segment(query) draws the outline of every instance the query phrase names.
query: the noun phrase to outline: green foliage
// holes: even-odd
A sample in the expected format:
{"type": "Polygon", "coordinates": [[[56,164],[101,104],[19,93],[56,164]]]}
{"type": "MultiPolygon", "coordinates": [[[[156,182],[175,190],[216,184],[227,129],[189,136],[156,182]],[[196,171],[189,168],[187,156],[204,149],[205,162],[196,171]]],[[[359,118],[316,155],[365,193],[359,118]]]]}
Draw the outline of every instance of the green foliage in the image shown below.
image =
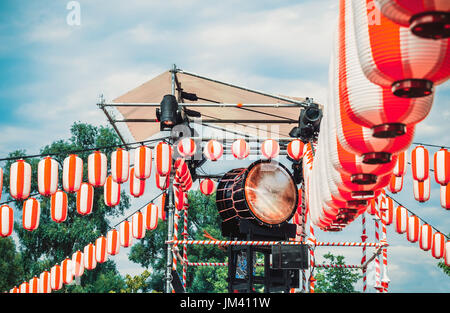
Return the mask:
{"type": "Polygon", "coordinates": [[[22,283],[21,278],[23,274],[22,262],[20,254],[17,253],[14,241],[10,238],[0,238],[0,290],[6,291],[12,288],[12,287],[20,285],[22,283]]]}
{"type": "MultiPolygon", "coordinates": [[[[442,270],[446,275],[450,276],[450,266],[447,266],[444,261],[440,261],[438,264],[438,267],[442,269],[442,270]]],[[[449,237],[450,235],[450,234],[448,235],[449,237]]]]}
{"type": "MultiPolygon", "coordinates": [[[[44,270],[48,270],[55,264],[59,264],[64,258],[69,257],[77,250],[82,251],[85,245],[92,243],[101,235],[105,235],[109,227],[107,218],[121,215],[131,205],[127,193],[122,191],[120,205],[111,208],[105,205],[103,197],[103,187],[94,189],[94,205],[93,212],[86,216],[82,216],[76,212],[76,193],[68,195],[68,214],[66,222],[56,223],[50,219],[50,209],[51,203],[49,197],[44,197],[38,194],[37,179],[37,166],[40,158],[25,159],[32,167],[32,181],[31,192],[41,205],[41,213],[39,227],[31,232],[24,229],[21,222],[23,201],[13,201],[15,220],[14,230],[18,237],[20,254],[23,261],[21,279],[27,281],[44,270]]],[[[71,136],[69,140],[59,140],[41,149],[40,154],[48,154],[60,164],[59,177],[59,189],[62,189],[62,166],[64,159],[68,156],[67,151],[76,151],[118,145],[121,141],[111,128],[102,126],[96,127],[88,124],[74,123],[71,128],[71,136]]],[[[82,275],[82,286],[68,286],[66,291],[79,292],[108,292],[108,287],[119,291],[124,285],[123,280],[117,272],[115,264],[111,261],[104,264],[99,264],[97,268],[82,275]],[[111,279],[111,284],[106,283],[107,278],[111,279]]],[[[83,181],[87,181],[87,158],[92,151],[74,153],[84,160],[83,181]]],[[[14,161],[8,161],[3,165],[4,177],[9,177],[10,166],[14,161]]],[[[9,180],[4,178],[4,195],[8,195],[8,200],[13,200],[9,194],[9,180]]],[[[26,155],[25,151],[21,150],[9,153],[9,157],[26,155]]],[[[101,151],[108,155],[116,148],[108,148],[101,151]]]]}
{"type": "Polygon", "coordinates": [[[126,275],[125,278],[126,288],[121,290],[122,293],[131,293],[146,292],[150,291],[150,286],[147,280],[150,277],[151,273],[147,270],[144,271],[144,272],[139,275],[133,276],[133,277],[130,275],[126,275]]]}
{"type": "MultiPolygon", "coordinates": [[[[159,226],[155,231],[147,232],[145,239],[133,246],[129,258],[130,260],[152,270],[152,274],[149,281],[150,288],[159,292],[164,292],[167,248],[165,242],[167,239],[167,226],[165,222],[159,221],[159,226]]],[[[205,239],[203,230],[218,240],[222,240],[220,224],[221,220],[216,207],[215,200],[215,194],[208,196],[203,195],[200,191],[189,191],[188,196],[189,206],[188,213],[188,229],[189,239],[196,239],[200,240],[205,239]]],[[[227,276],[227,268],[219,267],[188,267],[187,276],[187,292],[227,292],[227,285],[225,280],[227,276]]],[[[191,245],[187,247],[188,260],[191,262],[226,262],[226,252],[216,246],[193,246],[191,245]]],[[[184,220],[182,214],[179,223],[178,229],[182,231],[184,220]]],[[[182,273],[182,265],[178,261],[178,273],[182,273]]],[[[183,248],[180,245],[179,249],[181,256],[183,248]]]]}
{"type": "MultiPolygon", "coordinates": [[[[351,293],[356,292],[354,288],[354,284],[361,278],[361,276],[356,269],[342,268],[317,268],[315,276],[316,281],[315,288],[315,293],[351,293]]],[[[323,264],[341,265],[345,265],[345,257],[340,255],[336,256],[330,253],[324,254],[324,258],[329,261],[323,264]]]]}

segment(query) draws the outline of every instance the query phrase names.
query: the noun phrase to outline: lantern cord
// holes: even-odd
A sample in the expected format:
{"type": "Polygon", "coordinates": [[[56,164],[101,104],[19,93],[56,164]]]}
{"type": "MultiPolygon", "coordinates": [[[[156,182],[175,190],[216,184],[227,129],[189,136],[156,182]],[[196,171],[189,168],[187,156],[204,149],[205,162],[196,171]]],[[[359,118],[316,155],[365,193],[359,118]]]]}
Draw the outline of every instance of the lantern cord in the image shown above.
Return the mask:
{"type": "Polygon", "coordinates": [[[415,142],[414,142],[411,144],[418,145],[419,145],[431,147],[441,148],[450,149],[450,147],[449,146],[439,145],[430,144],[415,142]]]}
{"type": "MultiPolygon", "coordinates": [[[[78,150],[66,151],[58,153],[47,153],[31,155],[2,158],[1,157],[0,161],[9,161],[23,159],[42,157],[49,156],[53,156],[71,154],[81,153],[86,152],[116,148],[120,148],[125,147],[125,144],[120,144],[122,145],[118,145],[104,146],[78,150]]],[[[169,138],[168,135],[167,137],[151,139],[143,141],[141,141],[130,143],[126,145],[127,146],[139,144],[143,145],[143,144],[152,142],[157,141],[161,141],[166,139],[169,138]]]]}
{"type": "Polygon", "coordinates": [[[422,218],[410,210],[405,206],[391,196],[386,193],[386,197],[387,196],[390,198],[400,206],[404,207],[409,213],[413,215],[418,217],[423,223],[430,225],[433,229],[442,234],[446,237],[447,240],[449,240],[450,238],[444,233],[439,230],[431,224],[426,221],[422,218]]]}
{"type": "MultiPolygon", "coordinates": [[[[0,203],[0,206],[3,205],[14,202],[19,201],[24,201],[22,200],[11,199],[11,200],[0,203]]],[[[39,195],[38,191],[37,193],[32,194],[31,193],[29,197],[33,197],[39,195]]]]}
{"type": "MultiPolygon", "coordinates": [[[[434,169],[430,168],[429,169],[430,172],[434,172],[434,169]]],[[[412,163],[408,161],[407,163],[408,165],[412,165],[412,163]]]]}

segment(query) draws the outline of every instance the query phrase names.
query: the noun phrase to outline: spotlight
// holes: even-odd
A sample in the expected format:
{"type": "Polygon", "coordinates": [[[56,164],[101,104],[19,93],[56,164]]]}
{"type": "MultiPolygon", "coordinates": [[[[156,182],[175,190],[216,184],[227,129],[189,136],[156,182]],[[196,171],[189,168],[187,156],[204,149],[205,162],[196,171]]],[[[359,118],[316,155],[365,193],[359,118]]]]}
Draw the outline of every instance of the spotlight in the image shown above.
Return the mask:
{"type": "Polygon", "coordinates": [[[158,119],[161,123],[161,128],[170,128],[177,124],[180,120],[181,116],[180,112],[178,108],[178,103],[175,96],[169,94],[164,96],[160,104],[160,109],[156,111],[158,119]]]}
{"type": "Polygon", "coordinates": [[[308,107],[302,110],[299,117],[299,122],[298,127],[294,127],[289,134],[290,137],[299,138],[303,141],[308,142],[315,139],[320,129],[320,125],[323,114],[317,103],[311,103],[308,107]]]}

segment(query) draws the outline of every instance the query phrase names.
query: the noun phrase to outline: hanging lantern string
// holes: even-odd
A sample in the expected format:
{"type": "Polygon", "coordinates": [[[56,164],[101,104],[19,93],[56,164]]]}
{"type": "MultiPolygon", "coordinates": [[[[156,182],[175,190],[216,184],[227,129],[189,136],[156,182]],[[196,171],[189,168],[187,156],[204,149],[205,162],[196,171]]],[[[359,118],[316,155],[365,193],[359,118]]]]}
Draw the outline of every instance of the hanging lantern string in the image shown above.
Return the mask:
{"type": "MultiPolygon", "coordinates": [[[[25,200],[21,200],[14,199],[0,203],[0,206],[6,204],[14,202],[22,202],[25,200]]],[[[36,193],[30,194],[28,199],[32,197],[34,197],[40,195],[40,193],[38,192],[36,193]]]]}
{"type": "Polygon", "coordinates": [[[415,142],[414,142],[412,144],[416,145],[429,146],[427,147],[443,148],[450,149],[450,147],[449,146],[439,145],[430,144],[415,142]]]}
{"type": "MultiPolygon", "coordinates": [[[[430,168],[429,169],[430,172],[434,172],[434,169],[430,168]]],[[[408,165],[412,165],[412,163],[408,161],[407,163],[408,165]]]]}
{"type": "Polygon", "coordinates": [[[130,143],[126,145],[123,144],[117,145],[104,146],[91,148],[77,150],[67,151],[56,153],[47,153],[31,155],[21,156],[9,157],[5,158],[1,158],[0,161],[9,161],[23,159],[42,157],[49,156],[65,155],[70,154],[74,154],[93,151],[109,149],[114,148],[118,148],[127,147],[133,145],[142,145],[146,143],[150,143],[156,141],[161,141],[166,139],[170,137],[168,135],[167,137],[151,139],[143,141],[141,141],[130,143]]]}
{"type": "Polygon", "coordinates": [[[450,239],[447,235],[439,230],[431,224],[426,221],[422,218],[410,210],[405,206],[403,205],[398,201],[391,196],[386,193],[386,197],[387,196],[390,198],[400,206],[404,207],[408,212],[414,216],[416,216],[424,223],[429,225],[435,230],[440,233],[444,235],[447,239],[448,240],[450,239]]]}

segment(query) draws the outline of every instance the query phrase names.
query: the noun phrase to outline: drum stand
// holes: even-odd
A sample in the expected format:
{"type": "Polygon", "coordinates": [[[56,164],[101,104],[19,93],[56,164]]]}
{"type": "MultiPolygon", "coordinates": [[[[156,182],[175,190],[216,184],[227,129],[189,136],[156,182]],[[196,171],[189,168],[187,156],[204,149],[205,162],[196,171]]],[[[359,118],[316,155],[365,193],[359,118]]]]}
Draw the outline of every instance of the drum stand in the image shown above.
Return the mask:
{"type": "MultiPolygon", "coordinates": [[[[298,288],[299,284],[299,269],[276,269],[272,267],[271,262],[273,255],[271,246],[253,246],[251,245],[237,246],[228,246],[228,293],[239,292],[252,293],[256,292],[255,285],[264,285],[264,293],[279,291],[289,292],[290,288],[298,288]],[[256,252],[261,252],[264,256],[264,276],[254,275],[256,252]],[[236,275],[239,269],[243,272],[243,278],[237,278],[236,275]],[[242,260],[246,260],[246,268],[239,267],[242,260]]],[[[253,223],[243,219],[239,224],[240,235],[238,236],[238,240],[243,240],[254,241],[252,240],[284,241],[295,237],[296,226],[292,224],[283,224],[280,228],[272,229],[261,227],[253,223]]]]}

